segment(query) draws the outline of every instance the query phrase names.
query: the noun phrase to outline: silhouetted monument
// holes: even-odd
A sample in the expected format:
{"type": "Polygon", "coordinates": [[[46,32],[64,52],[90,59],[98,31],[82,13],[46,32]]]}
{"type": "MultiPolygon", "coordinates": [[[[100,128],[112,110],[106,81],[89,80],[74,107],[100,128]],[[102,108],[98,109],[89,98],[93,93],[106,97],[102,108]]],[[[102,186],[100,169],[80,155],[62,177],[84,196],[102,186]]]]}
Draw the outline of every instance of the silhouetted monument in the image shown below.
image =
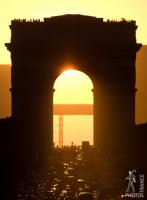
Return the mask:
{"type": "Polygon", "coordinates": [[[53,86],[56,79],[66,67],[68,63],[89,76],[93,82],[94,108],[94,144],[96,148],[110,150],[114,148],[118,149],[129,129],[135,127],[135,68],[136,52],[140,49],[141,45],[136,43],[136,31],[137,27],[135,21],[127,21],[123,19],[120,21],[110,21],[104,22],[102,18],[93,17],[78,15],[65,15],[48,18],[44,18],[44,21],[39,21],[13,20],[10,25],[11,33],[11,43],[7,43],[6,46],[11,53],[12,67],[12,90],[12,117],[17,123],[21,127],[21,131],[17,131],[20,148],[24,148],[24,155],[29,155],[30,159],[37,151],[41,155],[45,153],[47,149],[51,150],[53,143],[53,86]]]}

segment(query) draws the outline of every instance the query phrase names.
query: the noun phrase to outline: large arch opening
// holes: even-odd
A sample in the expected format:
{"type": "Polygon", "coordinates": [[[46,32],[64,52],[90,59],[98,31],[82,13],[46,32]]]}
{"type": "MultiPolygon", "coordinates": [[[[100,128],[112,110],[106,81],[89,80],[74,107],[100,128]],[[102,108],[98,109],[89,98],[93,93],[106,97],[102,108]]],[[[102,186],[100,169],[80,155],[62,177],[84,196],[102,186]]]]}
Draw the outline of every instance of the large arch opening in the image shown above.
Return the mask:
{"type": "Polygon", "coordinates": [[[93,111],[93,91],[92,93],[93,85],[91,79],[84,73],[78,70],[68,69],[58,76],[54,84],[54,97],[53,101],[54,107],[53,130],[53,139],[55,146],[58,145],[60,146],[65,145],[71,145],[72,143],[76,145],[81,145],[82,141],[89,141],[90,144],[93,145],[93,113],[90,111],[93,111]],[[56,113],[54,112],[56,107],[56,113]]]}

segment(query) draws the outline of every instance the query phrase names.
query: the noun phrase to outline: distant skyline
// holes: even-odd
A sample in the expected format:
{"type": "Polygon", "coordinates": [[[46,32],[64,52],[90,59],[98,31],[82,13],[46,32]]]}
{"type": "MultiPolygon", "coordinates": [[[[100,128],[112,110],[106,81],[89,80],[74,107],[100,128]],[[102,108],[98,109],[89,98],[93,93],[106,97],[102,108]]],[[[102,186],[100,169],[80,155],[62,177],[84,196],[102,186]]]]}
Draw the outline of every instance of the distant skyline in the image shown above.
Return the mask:
{"type": "Polygon", "coordinates": [[[31,1],[27,0],[23,1],[15,0],[0,0],[0,59],[0,64],[7,64],[11,63],[10,55],[6,48],[4,44],[10,41],[10,31],[9,26],[12,20],[16,18],[34,19],[32,18],[42,19],[45,17],[49,17],[58,15],[69,14],[80,14],[93,16],[97,17],[104,18],[104,20],[110,19],[115,20],[121,20],[121,18],[125,18],[127,20],[135,20],[138,27],[136,35],[137,35],[137,42],[147,44],[147,25],[146,21],[147,13],[146,15],[147,1],[145,0],[139,0],[141,1],[136,0],[132,1],[133,0],[103,0],[105,1],[97,0],[61,0],[63,1],[57,0],[33,0],[31,1]]]}

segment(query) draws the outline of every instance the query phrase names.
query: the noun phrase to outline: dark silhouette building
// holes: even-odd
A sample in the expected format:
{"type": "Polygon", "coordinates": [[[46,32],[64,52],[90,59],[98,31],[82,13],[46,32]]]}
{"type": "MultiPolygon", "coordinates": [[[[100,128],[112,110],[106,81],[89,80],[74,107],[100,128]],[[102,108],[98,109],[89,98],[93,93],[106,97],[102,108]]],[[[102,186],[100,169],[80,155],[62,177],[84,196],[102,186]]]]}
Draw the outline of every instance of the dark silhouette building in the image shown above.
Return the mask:
{"type": "Polygon", "coordinates": [[[30,158],[38,152],[42,155],[46,152],[46,149],[51,149],[53,144],[53,86],[56,79],[61,73],[66,68],[67,64],[73,65],[76,69],[86,73],[91,79],[93,83],[94,107],[94,144],[96,148],[111,150],[119,147],[122,143],[129,129],[135,127],[135,68],[136,52],[140,49],[141,45],[136,43],[136,31],[137,27],[135,21],[127,21],[123,19],[120,21],[104,21],[100,18],[78,15],[65,15],[48,18],[44,18],[44,21],[35,20],[31,21],[21,20],[13,20],[10,25],[11,33],[11,42],[6,44],[7,48],[11,52],[12,68],[12,75],[11,79],[12,83],[12,119],[18,123],[21,130],[17,131],[20,147],[24,149],[21,151],[30,156],[30,158]]]}

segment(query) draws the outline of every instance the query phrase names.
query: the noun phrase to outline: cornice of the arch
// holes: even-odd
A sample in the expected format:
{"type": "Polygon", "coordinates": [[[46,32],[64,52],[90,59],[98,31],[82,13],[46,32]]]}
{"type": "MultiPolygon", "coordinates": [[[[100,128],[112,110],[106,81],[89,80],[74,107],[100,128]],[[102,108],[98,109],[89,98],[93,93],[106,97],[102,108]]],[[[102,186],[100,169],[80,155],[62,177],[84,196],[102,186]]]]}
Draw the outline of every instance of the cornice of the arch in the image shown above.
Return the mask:
{"type": "Polygon", "coordinates": [[[85,43],[79,42],[75,43],[57,42],[39,43],[26,42],[22,43],[6,43],[5,45],[10,52],[16,51],[19,50],[25,51],[26,49],[32,51],[32,50],[37,52],[38,51],[42,51],[42,50],[46,51],[50,50],[51,52],[55,52],[63,50],[66,52],[73,52],[76,50],[81,51],[86,53],[87,52],[95,51],[95,52],[99,51],[100,52],[110,52],[110,53],[118,51],[120,52],[129,51],[127,52],[133,51],[131,52],[136,52],[141,48],[142,44],[138,43],[97,43],[89,42],[85,43]]]}

